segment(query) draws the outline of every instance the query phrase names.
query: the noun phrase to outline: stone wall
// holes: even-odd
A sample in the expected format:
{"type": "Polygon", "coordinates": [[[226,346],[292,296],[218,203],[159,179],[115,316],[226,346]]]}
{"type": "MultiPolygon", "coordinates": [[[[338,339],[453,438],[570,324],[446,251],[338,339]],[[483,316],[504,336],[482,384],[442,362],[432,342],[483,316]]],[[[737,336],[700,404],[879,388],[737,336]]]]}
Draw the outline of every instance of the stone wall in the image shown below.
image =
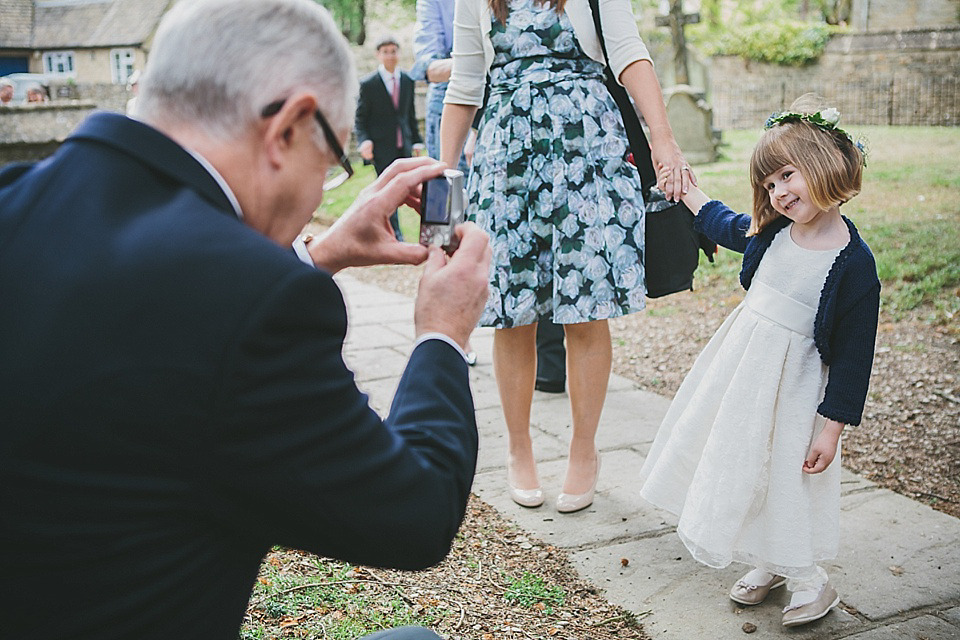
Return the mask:
{"type": "Polygon", "coordinates": [[[96,107],[95,103],[83,101],[61,101],[47,104],[26,105],[0,108],[0,166],[15,162],[39,160],[53,153],[60,144],[96,107]]]}
{"type": "Polygon", "coordinates": [[[854,0],[851,13],[851,24],[856,31],[890,30],[921,27],[934,28],[944,25],[960,23],[960,1],[956,0],[854,0]]]}
{"type": "Polygon", "coordinates": [[[127,101],[134,96],[132,92],[127,90],[125,85],[80,83],[78,84],[52,84],[51,93],[55,100],[64,98],[95,103],[99,109],[124,113],[127,101]]]}
{"type": "Polygon", "coordinates": [[[715,57],[711,62],[709,99],[714,111],[714,126],[721,129],[758,128],[772,112],[784,109],[797,97],[807,92],[815,92],[837,106],[842,113],[844,124],[960,126],[960,25],[942,28],[848,34],[835,36],[818,62],[802,68],[784,67],[753,62],[732,56],[715,57]]]}

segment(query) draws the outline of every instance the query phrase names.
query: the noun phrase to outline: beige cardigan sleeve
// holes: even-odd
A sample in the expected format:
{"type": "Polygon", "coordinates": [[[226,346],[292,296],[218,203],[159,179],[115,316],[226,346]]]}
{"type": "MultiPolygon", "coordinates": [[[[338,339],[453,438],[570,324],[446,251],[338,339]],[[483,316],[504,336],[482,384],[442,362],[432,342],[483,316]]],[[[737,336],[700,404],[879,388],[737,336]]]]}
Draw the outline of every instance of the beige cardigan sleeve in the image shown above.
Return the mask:
{"type": "MultiPolygon", "coordinates": [[[[639,60],[649,60],[652,64],[652,59],[638,32],[637,23],[629,0],[599,0],[602,26],[611,68],[618,80],[624,69],[632,63],[639,60]]],[[[578,41],[586,54],[598,62],[605,63],[604,56],[596,32],[588,0],[568,0],[565,9],[572,24],[578,41]]]]}
{"type": "MultiPolygon", "coordinates": [[[[482,105],[486,76],[492,62],[494,53],[490,36],[492,25],[492,14],[487,0],[457,0],[454,19],[453,70],[444,101],[451,104],[482,105]]],[[[599,5],[606,44],[612,68],[617,78],[630,63],[640,60],[653,61],[638,32],[636,22],[629,0],[600,0],[599,5]]],[[[578,41],[586,54],[598,62],[606,63],[597,37],[588,0],[568,0],[565,10],[573,26],[578,41]]]]}
{"type": "Polygon", "coordinates": [[[453,28],[453,68],[443,103],[482,106],[487,73],[493,60],[493,50],[490,33],[492,27],[491,14],[487,0],[456,0],[453,28]]]}

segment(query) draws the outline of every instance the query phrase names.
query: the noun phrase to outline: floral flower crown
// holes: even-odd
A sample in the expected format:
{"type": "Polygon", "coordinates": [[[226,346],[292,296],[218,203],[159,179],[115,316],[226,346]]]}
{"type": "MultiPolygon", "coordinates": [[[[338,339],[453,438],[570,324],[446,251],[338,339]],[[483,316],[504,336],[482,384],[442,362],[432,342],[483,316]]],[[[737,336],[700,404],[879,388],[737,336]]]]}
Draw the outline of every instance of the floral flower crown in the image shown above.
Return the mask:
{"type": "Polygon", "coordinates": [[[777,112],[768,117],[763,128],[767,130],[789,121],[805,121],[827,131],[838,131],[848,138],[860,151],[863,159],[863,165],[866,166],[867,148],[865,140],[861,138],[854,140],[850,134],[838,126],[841,113],[833,107],[812,113],[791,112],[787,111],[777,112]]]}

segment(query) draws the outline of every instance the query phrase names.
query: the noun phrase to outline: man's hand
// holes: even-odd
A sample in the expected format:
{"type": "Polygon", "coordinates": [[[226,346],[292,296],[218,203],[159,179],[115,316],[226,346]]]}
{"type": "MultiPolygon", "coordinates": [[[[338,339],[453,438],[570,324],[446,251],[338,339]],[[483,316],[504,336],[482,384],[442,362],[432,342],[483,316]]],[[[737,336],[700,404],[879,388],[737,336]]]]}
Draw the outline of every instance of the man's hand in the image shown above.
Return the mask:
{"type": "Polygon", "coordinates": [[[419,244],[404,243],[397,241],[389,221],[390,214],[402,204],[406,204],[419,211],[419,199],[422,182],[440,176],[447,166],[428,157],[397,160],[384,171],[373,184],[361,191],[354,203],[337,221],[326,234],[310,242],[307,248],[316,266],[333,273],[347,267],[381,264],[419,264],[427,258],[427,249],[419,244]]]}
{"type": "Polygon", "coordinates": [[[809,453],[803,464],[802,472],[809,474],[817,474],[827,469],[836,456],[840,436],[844,427],[842,423],[827,419],[825,426],[814,440],[809,453]]]}
{"type": "Polygon", "coordinates": [[[373,161],[373,155],[374,145],[372,141],[368,139],[361,143],[358,147],[358,151],[363,159],[367,161],[373,161]]]}
{"type": "Polygon", "coordinates": [[[456,232],[460,240],[459,247],[450,258],[438,247],[432,245],[420,282],[415,308],[415,327],[417,336],[431,332],[437,332],[448,336],[464,348],[481,315],[488,296],[488,280],[492,252],[487,234],[470,221],[457,226],[456,232]]]}

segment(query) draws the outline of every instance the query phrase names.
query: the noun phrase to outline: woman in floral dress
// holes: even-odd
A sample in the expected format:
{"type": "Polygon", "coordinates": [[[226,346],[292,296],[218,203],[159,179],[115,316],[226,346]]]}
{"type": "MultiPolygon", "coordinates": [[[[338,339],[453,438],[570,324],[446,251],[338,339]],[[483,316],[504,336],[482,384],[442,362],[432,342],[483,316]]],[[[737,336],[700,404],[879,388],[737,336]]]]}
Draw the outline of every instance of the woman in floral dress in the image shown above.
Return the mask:
{"type": "MultiPolygon", "coordinates": [[[[480,325],[495,327],[494,366],[509,436],[508,485],[512,499],[523,506],[536,507],[544,502],[532,447],[529,424],[536,369],[535,334],[541,316],[564,325],[568,351],[568,378],[573,424],[567,473],[556,507],[562,512],[579,511],[592,503],[601,464],[594,440],[611,370],[611,338],[606,320],[644,309],[644,214],[638,172],[626,162],[627,140],[620,115],[604,84],[604,60],[587,0],[458,0],[454,22],[453,69],[441,121],[441,160],[455,167],[489,74],[490,94],[482,119],[468,183],[468,215],[489,233],[494,251],[490,296],[480,325]]],[[[647,50],[638,34],[629,0],[600,0],[600,11],[612,70],[634,99],[649,127],[653,160],[666,170],[661,185],[669,199],[696,183],[667,122],[662,94],[647,50]]]]}

